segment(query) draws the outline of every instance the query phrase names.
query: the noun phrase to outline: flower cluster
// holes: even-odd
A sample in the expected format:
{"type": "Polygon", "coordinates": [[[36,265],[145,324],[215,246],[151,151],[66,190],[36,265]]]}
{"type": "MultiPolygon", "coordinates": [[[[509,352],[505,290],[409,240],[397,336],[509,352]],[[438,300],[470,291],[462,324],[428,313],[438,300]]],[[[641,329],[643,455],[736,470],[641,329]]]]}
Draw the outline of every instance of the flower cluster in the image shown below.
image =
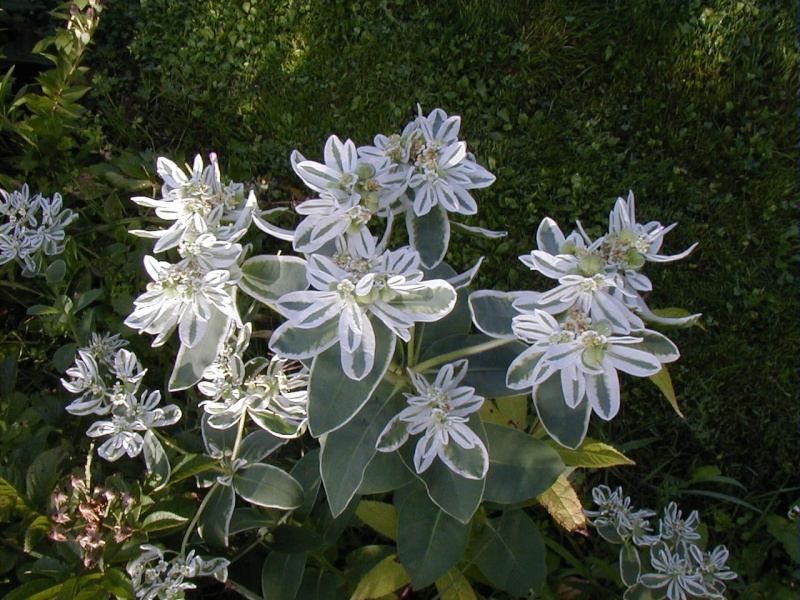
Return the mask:
{"type": "Polygon", "coordinates": [[[329,137],[324,150],[325,163],[310,161],[296,151],[290,156],[295,173],[320,196],[302,203],[297,208],[297,212],[305,217],[298,227],[293,242],[295,250],[306,253],[317,250],[339,236],[361,247],[371,235],[367,226],[377,217],[389,218],[389,228],[393,215],[405,213],[411,245],[428,241],[419,239],[419,220],[436,209],[443,252],[423,256],[423,264],[430,269],[443,258],[449,238],[448,212],[472,216],[478,208],[469,190],[488,187],[496,178],[479,164],[467,150],[466,143],[458,139],[460,116],[450,116],[437,108],[426,117],[422,113],[405,127],[402,133],[389,136],[377,135],[372,146],[356,147],[351,140],[342,141],[336,136],[329,137]]]}
{"type": "MultiPolygon", "coordinates": [[[[640,271],[647,262],[665,262],[685,257],[695,246],[675,256],[659,255],[664,235],[675,226],[665,227],[655,221],[644,225],[636,223],[634,198],[631,193],[626,200],[619,197],[610,215],[608,234],[593,241],[578,223],[578,230],[565,236],[553,219],[544,218],[537,231],[538,249],[519,258],[523,264],[559,282],[553,289],[543,292],[524,292],[510,298],[515,315],[506,336],[518,339],[530,345],[509,366],[506,384],[512,390],[530,390],[543,425],[554,439],[566,446],[576,447],[583,439],[591,412],[606,420],[612,419],[620,409],[619,371],[639,377],[658,375],[664,364],[679,359],[679,350],[665,335],[645,328],[644,320],[672,325],[686,325],[696,321],[699,315],[677,318],[659,317],[648,309],[640,293],[652,290],[651,281],[640,271]],[[574,423],[583,424],[583,435],[564,435],[561,416],[564,404],[574,423]],[[562,397],[557,403],[554,399],[554,393],[562,397]]],[[[496,332],[484,331],[499,338],[496,332]]]]}
{"type": "Polygon", "coordinates": [[[156,546],[144,544],[140,547],[142,554],[128,564],[127,569],[132,581],[136,597],[143,600],[177,600],[185,598],[185,591],[198,587],[190,580],[199,577],[212,577],[224,582],[227,578],[228,560],[220,558],[205,560],[195,554],[192,549],[186,556],[177,555],[169,561],[165,557],[165,552],[156,546]]]}
{"type": "Polygon", "coordinates": [[[0,189],[0,264],[16,261],[23,269],[22,274],[31,278],[41,271],[44,256],[54,256],[64,252],[66,237],[65,228],[79,216],[72,211],[64,208],[61,195],[57,193],[50,199],[37,194],[31,199],[28,185],[24,184],[21,190],[9,192],[0,189]]]}
{"type": "Polygon", "coordinates": [[[620,554],[620,569],[624,583],[629,586],[624,597],[636,597],[642,587],[659,590],[670,600],[685,600],[689,598],[724,598],[726,582],[738,576],[725,565],[729,555],[727,548],[720,546],[709,552],[700,548],[701,534],[697,531],[700,521],[697,511],[692,511],[686,519],[673,501],[668,505],[658,523],[658,533],[654,531],[649,519],[656,516],[656,512],[646,509],[634,510],[629,499],[618,486],[614,491],[602,484],[591,491],[598,510],[584,511],[603,538],[612,543],[623,544],[620,554]],[[649,553],[651,570],[643,573],[638,548],[649,553]]]}
{"type": "Polygon", "coordinates": [[[268,359],[259,356],[244,363],[243,356],[249,345],[252,326],[248,323],[238,333],[234,340],[230,336],[217,358],[203,373],[203,379],[197,386],[200,392],[211,399],[201,402],[201,406],[209,417],[208,422],[211,427],[218,429],[227,429],[238,423],[245,412],[256,425],[278,437],[287,438],[301,436],[307,428],[308,380],[308,368],[275,355],[268,359]]]}
{"type": "Polygon", "coordinates": [[[53,495],[53,503],[56,511],[51,518],[55,525],[49,532],[49,537],[57,542],[74,541],[80,549],[84,566],[88,569],[102,563],[103,551],[109,541],[120,544],[131,537],[134,533],[131,514],[134,508],[134,496],[109,487],[97,486],[91,489],[89,480],[75,476],[70,476],[68,492],[57,489],[53,495]]]}
{"type": "Polygon", "coordinates": [[[88,437],[108,437],[98,449],[98,454],[106,460],[115,461],[125,454],[132,458],[139,455],[144,449],[147,466],[152,472],[151,453],[147,451],[154,446],[160,448],[160,443],[153,433],[153,429],[171,425],[179,421],[181,417],[181,410],[175,405],[161,406],[161,391],[139,390],[147,370],[141,364],[136,355],[123,347],[127,343],[116,335],[99,336],[94,334],[89,347],[77,349],[78,357],[73,366],[66,371],[69,380],[62,379],[62,383],[67,390],[80,396],[65,408],[71,414],[78,416],[96,415],[101,416],[110,416],[110,419],[96,421],[87,432],[88,437]]]}
{"type": "Polygon", "coordinates": [[[147,291],[134,300],[134,310],[124,322],[131,328],[156,335],[153,346],[162,345],[177,327],[182,345],[193,347],[202,339],[213,316],[219,312],[241,326],[241,321],[235,302],[236,283],[241,275],[238,266],[244,248],[238,242],[248,229],[256,204],[254,194],[245,197],[243,183],[222,184],[216,156],[212,154],[210,164],[204,167],[201,157],[196,156],[189,176],[173,162],[163,157],[157,160],[157,171],[164,181],[161,200],[135,196],[132,200],[145,207],[154,208],[157,216],[173,223],[169,228],[155,231],[133,230],[134,235],[156,239],[154,252],[158,253],[175,248],[182,260],[174,264],[147,255],[144,260],[145,269],[153,281],[147,285],[147,291]]]}
{"type": "Polygon", "coordinates": [[[404,444],[411,435],[423,434],[416,444],[413,461],[416,473],[421,473],[428,469],[437,457],[451,470],[468,479],[481,479],[487,474],[489,463],[488,452],[483,442],[468,424],[469,416],[479,410],[485,399],[475,393],[475,388],[459,385],[467,374],[468,360],[461,360],[447,365],[440,369],[432,384],[425,377],[410,370],[409,374],[416,394],[405,394],[409,405],[390,421],[379,436],[376,446],[380,452],[392,452],[404,444]]]}

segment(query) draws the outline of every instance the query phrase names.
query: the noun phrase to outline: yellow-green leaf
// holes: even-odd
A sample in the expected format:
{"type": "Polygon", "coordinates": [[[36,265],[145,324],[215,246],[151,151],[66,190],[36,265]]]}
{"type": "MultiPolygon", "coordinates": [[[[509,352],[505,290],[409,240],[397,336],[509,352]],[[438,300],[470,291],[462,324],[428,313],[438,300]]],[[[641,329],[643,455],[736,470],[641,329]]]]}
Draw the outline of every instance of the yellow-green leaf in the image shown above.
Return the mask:
{"type": "Polygon", "coordinates": [[[527,395],[504,397],[485,402],[479,411],[479,413],[483,421],[492,423],[521,430],[525,429],[526,424],[529,399],[527,395]]]}
{"type": "Polygon", "coordinates": [[[667,369],[663,364],[660,371],[648,378],[659,388],[675,411],[680,417],[685,418],[678,405],[676,396],[672,385],[671,378],[667,369]]]}
{"type": "Polygon", "coordinates": [[[537,498],[557,523],[570,532],[587,528],[587,524],[581,503],[574,489],[566,476],[562,474],[550,489],[537,498]]]}
{"type": "Polygon", "coordinates": [[[383,597],[410,583],[410,577],[404,567],[399,563],[397,555],[393,554],[387,557],[370,570],[361,580],[358,584],[355,591],[350,600],[370,600],[383,597]]]}
{"type": "Polygon", "coordinates": [[[456,568],[452,568],[440,578],[435,581],[436,588],[439,593],[442,600],[478,600],[468,581],[461,571],[456,568]]]}
{"type": "Polygon", "coordinates": [[[633,461],[616,449],[609,445],[587,437],[577,449],[572,450],[561,446],[551,441],[547,441],[559,454],[566,465],[570,467],[599,468],[624,465],[635,465],[633,461]]]}
{"type": "Polygon", "coordinates": [[[382,535],[392,540],[396,540],[397,534],[398,512],[393,505],[381,502],[374,501],[362,500],[359,504],[356,510],[356,514],[363,522],[382,535]]]}

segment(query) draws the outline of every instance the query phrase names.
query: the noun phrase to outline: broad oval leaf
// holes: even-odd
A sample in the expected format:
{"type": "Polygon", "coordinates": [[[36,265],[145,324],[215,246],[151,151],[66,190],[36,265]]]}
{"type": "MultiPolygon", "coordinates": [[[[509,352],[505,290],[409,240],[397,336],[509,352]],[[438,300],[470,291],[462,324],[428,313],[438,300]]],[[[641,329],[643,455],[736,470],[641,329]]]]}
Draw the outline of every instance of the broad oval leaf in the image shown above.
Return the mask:
{"type": "Polygon", "coordinates": [[[446,513],[439,507],[432,503],[423,489],[419,488],[408,495],[400,507],[397,531],[398,552],[402,562],[411,577],[414,587],[418,589],[429,585],[446,573],[461,559],[466,548],[470,529],[469,525],[460,522],[446,513]]]}
{"type": "Polygon", "coordinates": [[[207,323],[205,331],[201,340],[191,348],[182,344],[178,352],[168,386],[170,391],[177,391],[187,389],[193,386],[202,379],[202,375],[206,368],[212,364],[217,357],[222,346],[226,340],[231,319],[217,309],[213,309],[211,318],[207,323]]]}
{"type": "Polygon", "coordinates": [[[349,378],[342,370],[340,358],[340,348],[337,344],[316,356],[311,368],[309,387],[309,428],[313,436],[318,437],[341,427],[352,419],[374,392],[387,370],[394,351],[396,339],[393,333],[379,320],[375,319],[372,323],[376,340],[375,359],[372,371],[365,377],[358,381],[349,378]]]}
{"type": "Polygon", "coordinates": [[[308,282],[306,276],[306,262],[299,257],[287,256],[262,255],[249,258],[241,266],[242,276],[238,283],[240,288],[247,294],[265,304],[270,305],[283,295],[291,292],[304,290],[308,288],[308,282]]]}
{"type": "Polygon", "coordinates": [[[384,385],[376,393],[350,421],[342,427],[328,434],[321,439],[320,470],[331,511],[334,516],[338,516],[347,506],[360,486],[365,469],[375,454],[377,439],[387,422],[405,406],[405,400],[401,395],[393,392],[391,387],[384,385]]]}
{"type": "Polygon", "coordinates": [[[490,290],[479,290],[469,295],[469,306],[473,321],[477,328],[484,333],[493,337],[516,339],[511,326],[513,318],[521,313],[513,307],[513,302],[525,294],[525,292],[501,292],[490,290]]]}
{"type": "Polygon", "coordinates": [[[217,484],[212,487],[208,495],[204,500],[205,506],[198,520],[198,529],[202,538],[211,545],[227,547],[228,543],[229,527],[235,504],[235,491],[230,487],[217,484]]]}
{"type": "Polygon", "coordinates": [[[531,588],[540,592],[545,582],[546,570],[544,541],[535,524],[522,510],[505,511],[501,517],[488,520],[484,529],[476,539],[474,547],[475,563],[484,575],[494,586],[515,596],[527,596],[531,588]]]}
{"type": "Polygon", "coordinates": [[[408,584],[411,580],[408,572],[399,561],[397,555],[393,554],[383,559],[361,578],[350,600],[368,600],[383,597],[408,584]]]}
{"type": "Polygon", "coordinates": [[[450,236],[450,223],[446,210],[439,203],[426,214],[418,217],[413,211],[406,212],[406,221],[410,242],[420,255],[420,259],[423,265],[428,268],[433,268],[443,260],[448,248],[450,236]]]}
{"type": "Polygon", "coordinates": [[[238,495],[250,502],[263,507],[283,509],[292,509],[301,505],[303,500],[303,490],[299,483],[286,472],[275,466],[263,464],[255,464],[245,469],[237,472],[233,475],[233,485],[238,495]]]}
{"type": "Polygon", "coordinates": [[[585,399],[574,409],[568,407],[563,393],[559,374],[557,372],[537,387],[533,397],[533,401],[542,424],[547,432],[557,443],[568,448],[575,449],[581,444],[586,435],[590,416],[592,411],[589,401],[585,399]]]}
{"type": "Polygon", "coordinates": [[[587,522],[580,499],[566,476],[561,473],[553,486],[538,497],[539,501],[558,524],[570,532],[586,529],[587,522]]]}
{"type": "Polygon", "coordinates": [[[484,423],[490,451],[490,466],[484,493],[484,500],[502,504],[512,504],[526,501],[536,497],[552,486],[564,469],[564,463],[556,451],[544,442],[517,430],[490,423],[484,423]]]}
{"type": "Polygon", "coordinates": [[[264,561],[261,574],[262,590],[262,596],[264,600],[294,600],[301,583],[306,564],[306,555],[302,553],[271,552],[264,561]]]}

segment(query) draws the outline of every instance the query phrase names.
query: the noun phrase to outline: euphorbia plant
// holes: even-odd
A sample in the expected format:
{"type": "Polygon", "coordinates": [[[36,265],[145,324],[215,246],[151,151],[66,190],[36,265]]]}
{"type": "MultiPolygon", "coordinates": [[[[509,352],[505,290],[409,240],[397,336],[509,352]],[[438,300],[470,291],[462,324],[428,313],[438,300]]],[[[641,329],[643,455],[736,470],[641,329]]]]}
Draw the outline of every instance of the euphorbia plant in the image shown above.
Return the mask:
{"type": "MultiPolygon", "coordinates": [[[[188,174],[165,157],[156,164],[164,183],[161,199],[133,198],[171,224],[163,230],[133,232],[157,240],[154,250],[166,259],[144,258],[151,280],[125,323],[155,337],[153,346],[162,345],[177,329],[181,343],[169,383],[170,393],[195,388],[206,398],[199,403],[200,421],[184,423],[184,429],[201,431],[205,451],[194,450],[161,430],[146,428],[158,457],[147,462],[148,471],[159,465],[149,492],[160,502],[176,502],[191,475],[208,491],[192,515],[172,525],[185,528],[176,561],[191,561],[190,546],[235,560],[249,550],[265,554],[262,577],[263,598],[290,597],[312,585],[333,590],[345,584],[354,598],[378,597],[409,585],[417,589],[433,584],[445,595],[456,589],[469,598],[474,580],[520,597],[545,585],[545,542],[527,508],[540,503],[571,529],[586,525],[582,514],[564,515],[555,498],[576,496],[565,476],[572,468],[588,465],[599,447],[610,465],[627,461],[621,454],[586,438],[591,413],[611,420],[620,408],[619,373],[654,378],[675,404],[664,365],[679,358],[677,347],[664,335],[645,327],[645,321],[686,326],[698,317],[664,319],[649,310],[641,294],[653,288],[642,270],[647,262],[677,259],[659,254],[667,227],[636,222],[633,194],[616,202],[607,235],[593,241],[582,229],[565,236],[553,221],[545,218],[537,233],[537,248],[519,260],[559,283],[550,291],[466,291],[481,263],[460,275],[445,263],[452,227],[493,238],[503,234],[461,224],[456,217],[475,214],[479,207],[471,192],[495,181],[458,138],[461,120],[436,109],[426,116],[422,113],[399,134],[377,136],[370,147],[329,137],[320,163],[293,152],[290,164],[314,194],[296,207],[301,218],[293,231],[276,226],[240,183],[223,184],[215,155],[206,167],[198,156],[188,174]],[[350,581],[331,561],[328,551],[355,515],[384,536],[386,544],[340,557],[358,577],[350,581]],[[298,255],[252,255],[245,234],[251,224],[289,244],[298,255]],[[279,324],[271,331],[254,331],[253,316],[268,315],[279,324]],[[255,352],[249,340],[268,336],[271,356],[255,352]]],[[[139,597],[168,588],[151,583],[137,588],[139,597]]],[[[148,538],[147,560],[163,556],[148,538]]],[[[66,385],[79,392],[79,368],[66,385]]]]}

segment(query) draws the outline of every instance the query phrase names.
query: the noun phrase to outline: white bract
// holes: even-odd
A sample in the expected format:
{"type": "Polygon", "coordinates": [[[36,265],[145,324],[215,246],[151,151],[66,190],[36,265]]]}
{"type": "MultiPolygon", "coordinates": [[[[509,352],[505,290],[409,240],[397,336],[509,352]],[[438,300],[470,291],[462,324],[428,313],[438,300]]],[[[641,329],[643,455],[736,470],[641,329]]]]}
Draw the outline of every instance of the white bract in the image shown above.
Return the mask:
{"type": "Polygon", "coordinates": [[[530,389],[535,399],[540,385],[553,376],[559,376],[565,402],[573,410],[587,398],[593,411],[606,421],[617,415],[620,405],[620,392],[617,370],[639,377],[651,376],[659,372],[663,363],[674,361],[679,357],[678,349],[664,335],[648,330],[634,331],[629,335],[615,335],[611,324],[604,320],[596,323],[582,311],[571,311],[561,322],[544,310],[536,308],[530,311],[523,308],[525,301],[514,304],[522,314],[513,318],[512,330],[519,339],[532,345],[511,362],[505,382],[509,388],[519,390],[530,389]],[[663,349],[657,354],[645,345],[645,336],[652,343],[656,339],[663,349]]]}
{"type": "Polygon", "coordinates": [[[142,600],[176,600],[185,598],[185,591],[198,587],[190,580],[202,576],[211,576],[223,582],[227,580],[227,569],[229,561],[221,558],[203,559],[195,554],[194,549],[185,556],[177,555],[170,560],[166,559],[165,552],[156,546],[145,544],[140,547],[142,553],[127,565],[127,571],[131,578],[136,597],[142,600]]]}
{"type": "Polygon", "coordinates": [[[341,350],[341,365],[346,375],[353,380],[364,379],[371,371],[374,364],[376,340],[371,318],[377,318],[396,336],[405,341],[410,340],[410,329],[415,323],[436,321],[449,313],[455,304],[456,293],[452,285],[441,279],[425,280],[419,265],[419,255],[409,247],[394,251],[378,251],[370,238],[369,255],[363,255],[340,252],[332,257],[313,255],[308,257],[307,278],[313,290],[293,292],[284,295],[277,302],[278,309],[288,320],[275,330],[270,342],[270,349],[282,356],[299,360],[311,358],[338,343],[341,350]]]}
{"type": "Polygon", "coordinates": [[[488,471],[489,461],[488,451],[480,438],[468,425],[469,416],[479,410],[485,399],[475,393],[474,388],[459,385],[468,372],[468,360],[461,360],[442,367],[431,384],[424,376],[409,370],[409,375],[416,394],[405,394],[409,405],[390,421],[379,436],[376,446],[379,451],[392,452],[404,444],[410,436],[422,434],[416,445],[413,462],[417,474],[426,471],[437,457],[449,468],[463,477],[471,479],[482,479],[488,471]]]}
{"type": "Polygon", "coordinates": [[[22,266],[24,276],[31,277],[41,272],[43,257],[61,254],[64,250],[66,241],[65,228],[79,216],[69,209],[64,209],[61,195],[56,192],[50,200],[38,193],[31,199],[28,185],[24,184],[20,190],[10,192],[0,189],[0,265],[14,260],[22,266]]]}
{"type": "Polygon", "coordinates": [[[201,340],[214,310],[220,311],[241,326],[241,322],[235,302],[235,281],[231,281],[231,271],[223,269],[216,269],[205,273],[191,266],[160,261],[151,256],[144,256],[145,269],[153,281],[147,285],[147,291],[134,300],[134,310],[125,320],[125,324],[134,329],[156,335],[152,346],[162,345],[173,331],[178,328],[181,342],[188,347],[192,347],[201,340]]]}
{"type": "Polygon", "coordinates": [[[115,461],[125,454],[132,458],[139,455],[143,450],[145,442],[144,434],[152,429],[172,425],[181,419],[181,410],[175,405],[159,407],[162,398],[159,390],[149,392],[143,392],[139,398],[132,394],[125,394],[114,397],[115,402],[111,409],[111,419],[106,421],[97,421],[85,432],[88,437],[109,437],[98,449],[98,455],[109,461],[115,461]]]}
{"type": "Polygon", "coordinates": [[[227,429],[238,423],[245,413],[260,427],[279,437],[288,438],[301,436],[307,427],[308,383],[308,368],[275,355],[269,360],[259,357],[244,363],[242,356],[249,343],[251,325],[247,324],[240,333],[234,345],[228,345],[220,354],[216,361],[203,372],[203,381],[198,383],[198,390],[211,399],[203,401],[200,405],[209,416],[207,424],[216,429],[227,429]]]}

